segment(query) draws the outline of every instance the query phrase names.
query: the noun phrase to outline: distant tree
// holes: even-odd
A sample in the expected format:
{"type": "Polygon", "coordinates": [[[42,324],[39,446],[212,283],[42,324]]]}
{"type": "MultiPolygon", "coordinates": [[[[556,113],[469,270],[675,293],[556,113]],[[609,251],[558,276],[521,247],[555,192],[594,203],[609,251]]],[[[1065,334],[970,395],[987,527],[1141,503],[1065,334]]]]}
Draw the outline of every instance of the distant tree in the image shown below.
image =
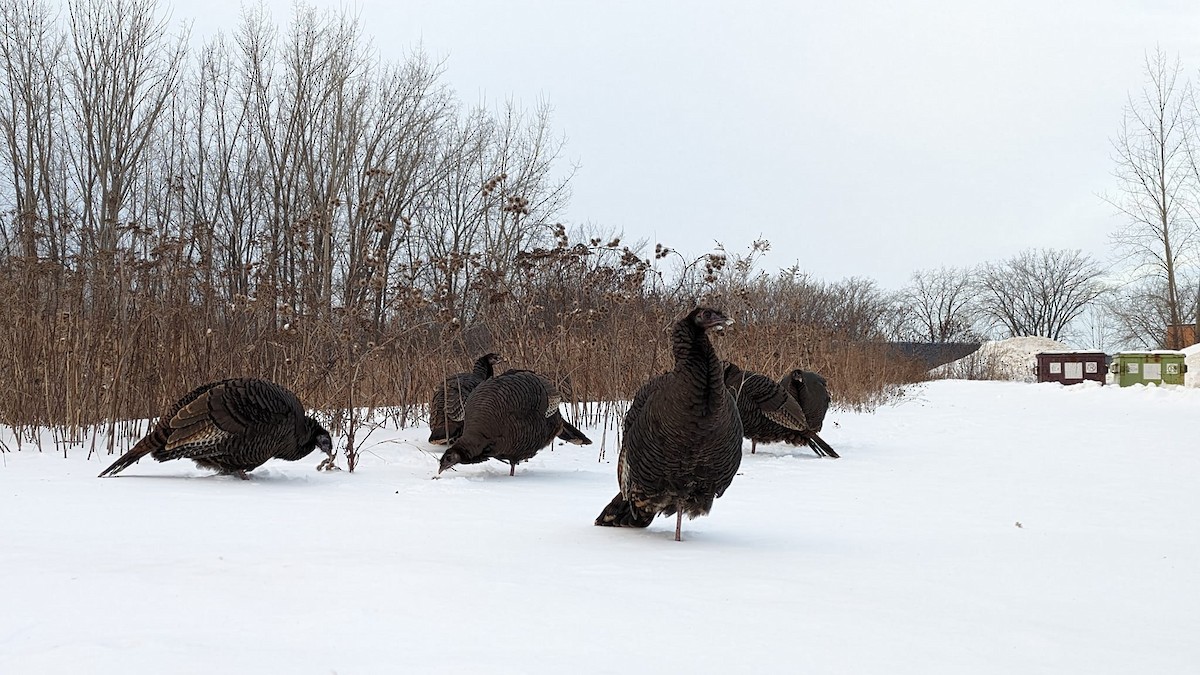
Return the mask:
{"type": "MultiPolygon", "coordinates": [[[[1168,326],[1170,322],[1169,308],[1166,301],[1167,296],[1161,279],[1150,278],[1134,281],[1115,291],[1104,303],[1106,313],[1116,325],[1114,339],[1120,344],[1126,344],[1147,349],[1155,349],[1170,345],[1168,326]]],[[[1193,297],[1194,290],[1194,286],[1181,290],[1181,297],[1193,297]]]]}
{"type": "Polygon", "coordinates": [[[74,133],[67,141],[73,146],[72,167],[78,187],[83,229],[80,235],[84,248],[100,252],[115,250],[124,227],[135,217],[130,208],[135,196],[132,191],[144,169],[144,159],[154,142],[157,128],[180,81],[186,54],[187,35],[170,36],[166,21],[154,0],[79,0],[68,4],[70,36],[66,57],[67,126],[74,133]]]}
{"type": "Polygon", "coordinates": [[[1124,334],[1121,321],[1113,310],[1113,302],[1116,297],[1116,293],[1110,293],[1098,301],[1089,305],[1073,325],[1071,341],[1082,347],[1086,347],[1112,353],[1126,348],[1133,343],[1124,334]]]}
{"type": "Polygon", "coordinates": [[[883,339],[885,322],[888,311],[888,296],[881,290],[873,279],[861,277],[850,277],[826,286],[826,291],[833,307],[831,314],[831,324],[836,331],[854,341],[877,341],[883,339]]]}
{"type": "MultiPolygon", "coordinates": [[[[1134,264],[1139,294],[1151,291],[1161,294],[1161,301],[1154,303],[1163,308],[1165,322],[1172,324],[1183,323],[1186,301],[1180,291],[1181,265],[1194,252],[1196,241],[1196,223],[1192,215],[1195,211],[1200,172],[1196,170],[1197,142],[1193,133],[1197,119],[1195,108],[1187,105],[1192,97],[1190,84],[1181,75],[1179,60],[1170,61],[1160,50],[1146,57],[1147,83],[1138,97],[1130,97],[1125,110],[1120,131],[1112,143],[1116,153],[1119,194],[1105,198],[1126,220],[1126,224],[1111,237],[1120,257],[1134,264]]],[[[1146,342],[1151,335],[1142,332],[1138,338],[1146,342]]]]}
{"type": "Polygon", "coordinates": [[[978,336],[973,329],[977,314],[974,281],[971,271],[966,269],[943,267],[935,270],[920,270],[913,273],[909,285],[900,291],[897,297],[897,334],[902,340],[938,343],[978,340],[978,336]]]}
{"type": "Polygon", "coordinates": [[[1010,336],[1042,336],[1057,340],[1062,338],[1070,325],[1091,304],[1103,296],[1107,289],[1101,279],[1103,272],[1102,268],[1078,250],[1029,249],[1003,262],[985,264],[979,271],[979,299],[981,312],[994,321],[1010,336]]]}
{"type": "Polygon", "coordinates": [[[56,194],[62,187],[53,169],[59,149],[59,132],[62,114],[61,77],[65,40],[56,30],[53,6],[45,0],[2,0],[0,6],[0,165],[6,168],[0,181],[0,202],[11,206],[15,214],[14,240],[9,240],[5,231],[4,252],[33,259],[42,256],[56,258],[63,253],[62,227],[53,227],[56,194]]]}
{"type": "MultiPolygon", "coordinates": [[[[885,339],[889,332],[888,328],[892,298],[878,287],[874,279],[851,277],[835,282],[827,282],[812,277],[793,266],[773,275],[762,274],[742,282],[733,273],[728,284],[717,288],[722,295],[712,297],[716,300],[738,298],[740,320],[749,323],[785,323],[813,328],[851,342],[873,342],[885,339]]],[[[743,259],[737,258],[733,264],[738,265],[743,259]]]]}

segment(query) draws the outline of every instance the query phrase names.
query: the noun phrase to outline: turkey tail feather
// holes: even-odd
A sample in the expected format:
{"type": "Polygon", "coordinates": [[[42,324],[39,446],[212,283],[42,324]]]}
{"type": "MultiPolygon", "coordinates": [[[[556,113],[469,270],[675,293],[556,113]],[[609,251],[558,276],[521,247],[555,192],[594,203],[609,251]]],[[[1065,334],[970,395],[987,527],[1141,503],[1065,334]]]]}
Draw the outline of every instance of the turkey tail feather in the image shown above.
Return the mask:
{"type": "Polygon", "coordinates": [[[591,445],[592,441],[578,429],[564,420],[561,428],[557,435],[558,438],[566,442],[578,445],[591,445]]]}
{"type": "Polygon", "coordinates": [[[124,454],[111,465],[98,475],[100,477],[114,475],[127,468],[157,448],[163,446],[163,439],[159,438],[159,431],[157,427],[153,432],[142,439],[132,448],[124,454]]]}
{"type": "Polygon", "coordinates": [[[822,439],[814,432],[809,432],[810,438],[810,444],[818,454],[831,458],[840,458],[839,454],[826,442],[822,439]]]}
{"type": "Polygon", "coordinates": [[[594,524],[598,526],[619,527],[639,527],[644,528],[650,525],[656,514],[652,511],[648,511],[638,508],[632,501],[626,500],[622,494],[618,493],[604,509],[596,519],[594,524]]]}

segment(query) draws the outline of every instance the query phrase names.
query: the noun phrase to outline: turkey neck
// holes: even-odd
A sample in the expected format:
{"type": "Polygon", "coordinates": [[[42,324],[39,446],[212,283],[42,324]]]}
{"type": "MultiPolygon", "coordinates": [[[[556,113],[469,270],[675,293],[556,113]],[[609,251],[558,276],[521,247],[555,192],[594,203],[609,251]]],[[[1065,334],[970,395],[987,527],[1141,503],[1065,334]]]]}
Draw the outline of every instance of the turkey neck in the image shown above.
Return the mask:
{"type": "Polygon", "coordinates": [[[493,377],[493,367],[490,361],[487,357],[481,357],[476,363],[473,369],[473,374],[485,380],[493,377]]]}
{"type": "Polygon", "coordinates": [[[703,409],[699,413],[706,415],[724,401],[725,393],[724,371],[706,331],[697,326],[688,319],[677,324],[672,335],[673,354],[675,363],[674,372],[699,394],[698,402],[702,402],[703,409]]]}

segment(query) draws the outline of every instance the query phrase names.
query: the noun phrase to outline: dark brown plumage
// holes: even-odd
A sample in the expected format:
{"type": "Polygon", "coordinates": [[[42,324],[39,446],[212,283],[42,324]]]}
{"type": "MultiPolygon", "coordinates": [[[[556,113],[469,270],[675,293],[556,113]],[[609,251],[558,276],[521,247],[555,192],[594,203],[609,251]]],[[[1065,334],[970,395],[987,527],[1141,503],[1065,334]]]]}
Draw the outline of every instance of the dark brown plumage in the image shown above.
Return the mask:
{"type": "Polygon", "coordinates": [[[198,387],[173,404],[160,418],[151,432],[99,475],[115,475],[148,454],[159,462],[176,459],[192,459],[198,466],[246,478],[245,472],[256,468],[273,457],[295,462],[319,447],[331,460],[333,454],[331,436],[316,420],[305,415],[304,409],[294,394],[282,386],[263,379],[242,378],[222,380],[198,387]]]}
{"type": "MultiPolygon", "coordinates": [[[[758,373],[741,370],[736,364],[728,363],[725,372],[726,384],[737,400],[738,410],[743,426],[744,437],[752,441],[751,453],[755,453],[757,443],[785,442],[792,445],[809,446],[820,456],[838,457],[836,453],[827,455],[821,444],[813,443],[813,437],[817,430],[809,424],[807,412],[782,383],[775,382],[766,376],[758,373]]],[[[815,403],[815,396],[810,396],[810,402],[815,403]]]]}
{"type": "Polygon", "coordinates": [[[800,405],[805,412],[807,424],[815,431],[821,431],[823,427],[823,421],[831,404],[831,397],[828,391],[826,379],[817,373],[800,369],[796,369],[787,374],[780,380],[780,384],[800,405]]]}
{"type": "Polygon", "coordinates": [[[724,370],[725,383],[735,398],[743,429],[743,436],[752,441],[752,454],[758,441],[766,443],[784,441],[797,445],[808,444],[803,432],[808,429],[804,412],[799,405],[782,386],[764,375],[749,371],[744,371],[734,363],[728,363],[724,370]]]}
{"type": "Polygon", "coordinates": [[[462,432],[465,402],[475,387],[493,376],[493,367],[503,361],[502,357],[495,353],[489,353],[477,358],[471,373],[458,373],[447,378],[435,391],[430,407],[430,443],[442,445],[452,444],[462,432]]]}
{"type": "Polygon", "coordinates": [[[510,463],[510,475],[515,475],[515,465],[532,457],[556,437],[577,445],[592,444],[587,436],[564,420],[559,410],[561,395],[555,385],[544,377],[528,370],[509,370],[478,385],[466,400],[462,433],[440,458],[438,474],[457,464],[479,463],[494,458],[510,463]]]}
{"type": "Polygon", "coordinates": [[[795,369],[780,379],[780,384],[799,404],[804,411],[807,423],[811,431],[807,433],[810,447],[819,455],[835,458],[840,456],[818,434],[823,428],[823,422],[831,403],[831,399],[825,378],[817,373],[800,369],[795,369]]]}
{"type": "Polygon", "coordinates": [[[651,379],[639,389],[624,419],[624,431],[618,465],[619,492],[595,520],[596,526],[647,527],[657,514],[676,515],[676,540],[680,540],[682,515],[692,518],[709,513],[714,499],[721,496],[730,485],[741,461],[742,428],[734,399],[725,386],[723,369],[706,331],[721,328],[733,322],[718,310],[700,307],[676,323],[672,333],[674,370],[651,379]]]}

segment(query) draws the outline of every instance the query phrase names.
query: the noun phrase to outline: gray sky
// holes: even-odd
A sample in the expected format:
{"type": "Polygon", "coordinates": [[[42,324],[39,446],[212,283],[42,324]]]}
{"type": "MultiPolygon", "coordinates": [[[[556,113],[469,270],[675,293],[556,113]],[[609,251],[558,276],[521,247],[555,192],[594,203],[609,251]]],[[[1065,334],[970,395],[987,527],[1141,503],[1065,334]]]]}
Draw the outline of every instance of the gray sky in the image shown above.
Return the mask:
{"type": "MultiPolygon", "coordinates": [[[[1111,146],[1128,94],[1141,90],[1144,54],[1157,46],[1180,57],[1189,76],[1200,72],[1200,3],[1083,1],[810,2],[698,1],[399,0],[354,3],[375,45],[386,59],[398,60],[416,45],[447,62],[446,80],[466,103],[500,103],[509,96],[531,108],[542,98],[554,106],[554,127],[566,137],[565,160],[580,164],[566,221],[623,230],[628,240],[649,239],[698,256],[718,241],[739,252],[760,235],[774,244],[761,266],[769,271],[795,263],[822,279],[869,276],[886,288],[900,288],[913,270],[999,260],[1027,247],[1081,248],[1102,261],[1111,257],[1108,236],[1121,222],[1097,194],[1113,190],[1111,146]]],[[[174,20],[193,19],[196,37],[232,30],[240,13],[237,4],[173,1],[174,20]]],[[[279,24],[290,21],[291,3],[267,2],[279,24]]],[[[315,7],[341,7],[344,3],[310,0],[315,7]]]]}

